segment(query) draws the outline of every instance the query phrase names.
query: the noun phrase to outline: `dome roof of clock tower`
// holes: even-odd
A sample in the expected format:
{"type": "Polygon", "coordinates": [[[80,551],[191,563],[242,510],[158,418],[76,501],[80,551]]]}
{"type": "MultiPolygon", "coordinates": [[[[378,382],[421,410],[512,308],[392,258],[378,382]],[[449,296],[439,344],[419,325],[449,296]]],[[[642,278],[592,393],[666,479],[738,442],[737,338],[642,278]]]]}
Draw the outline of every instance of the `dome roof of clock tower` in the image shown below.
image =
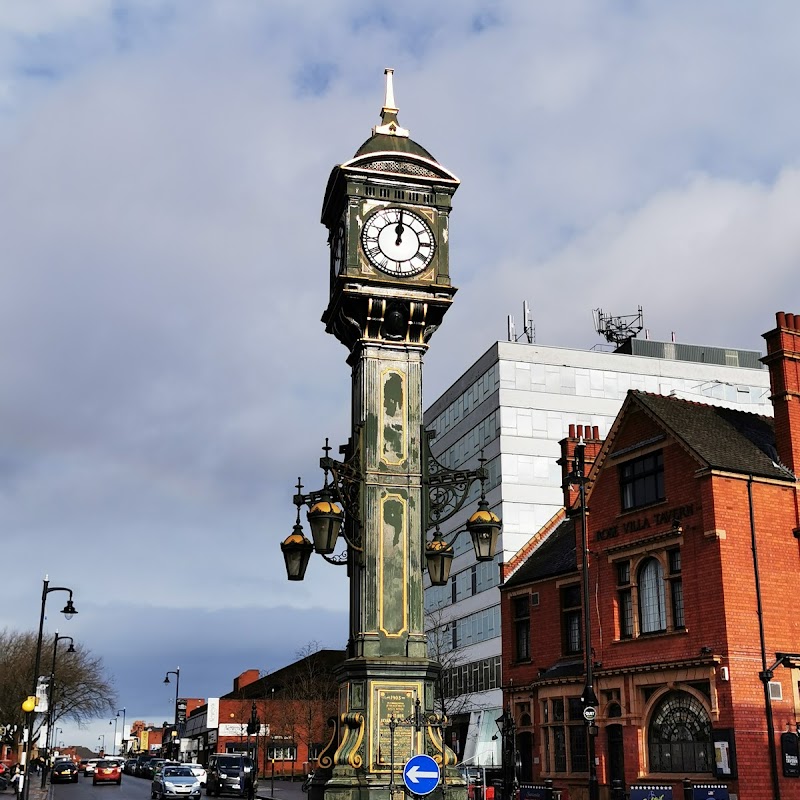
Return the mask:
{"type": "Polygon", "coordinates": [[[393,69],[387,67],[385,71],[386,83],[386,90],[384,104],[380,114],[381,118],[381,124],[373,127],[371,137],[364,142],[355,154],[354,159],[375,153],[402,153],[426,159],[427,161],[437,164],[436,160],[429,151],[410,138],[409,130],[401,127],[398,121],[398,109],[395,103],[393,87],[393,69]]]}
{"type": "Polygon", "coordinates": [[[407,136],[400,136],[393,134],[380,133],[376,132],[360,146],[353,158],[377,152],[395,152],[406,153],[419,156],[432,161],[436,161],[433,155],[423,147],[407,136]]]}

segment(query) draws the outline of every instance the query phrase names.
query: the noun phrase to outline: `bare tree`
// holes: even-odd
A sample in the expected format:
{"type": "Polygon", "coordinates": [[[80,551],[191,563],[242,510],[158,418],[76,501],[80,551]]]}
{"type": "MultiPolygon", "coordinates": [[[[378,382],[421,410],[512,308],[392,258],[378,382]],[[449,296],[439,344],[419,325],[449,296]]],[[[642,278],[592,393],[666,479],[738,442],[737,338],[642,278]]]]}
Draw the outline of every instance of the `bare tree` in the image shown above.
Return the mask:
{"type": "Polygon", "coordinates": [[[330,662],[324,655],[332,651],[323,651],[319,642],[311,641],[295,653],[297,660],[290,676],[282,690],[283,697],[289,701],[286,705],[289,718],[282,721],[286,730],[296,742],[303,743],[310,754],[314,752],[315,746],[321,744],[329,734],[327,726],[328,717],[336,714],[338,706],[338,685],[332,671],[330,662]]]}
{"type": "MultiPolygon", "coordinates": [[[[116,696],[110,679],[106,675],[102,660],[80,644],[75,642],[75,653],[67,653],[66,649],[59,649],[53,694],[55,711],[54,720],[69,719],[80,725],[113,712],[116,705],[116,696]]],[[[38,634],[31,632],[10,631],[5,629],[0,632],[0,723],[12,730],[16,727],[15,744],[19,740],[26,718],[20,704],[31,692],[38,634]]],[[[51,662],[46,646],[43,646],[41,674],[47,676],[51,662]]],[[[34,738],[46,719],[46,715],[39,715],[34,730],[34,738]]]]}
{"type": "Polygon", "coordinates": [[[443,614],[444,608],[437,608],[426,612],[426,632],[428,643],[428,655],[430,659],[439,663],[441,670],[435,684],[435,712],[440,715],[444,715],[451,719],[456,715],[467,714],[475,708],[470,701],[468,693],[458,692],[459,682],[456,678],[458,668],[465,665],[463,651],[452,647],[453,640],[451,627],[453,623],[443,614]]]}

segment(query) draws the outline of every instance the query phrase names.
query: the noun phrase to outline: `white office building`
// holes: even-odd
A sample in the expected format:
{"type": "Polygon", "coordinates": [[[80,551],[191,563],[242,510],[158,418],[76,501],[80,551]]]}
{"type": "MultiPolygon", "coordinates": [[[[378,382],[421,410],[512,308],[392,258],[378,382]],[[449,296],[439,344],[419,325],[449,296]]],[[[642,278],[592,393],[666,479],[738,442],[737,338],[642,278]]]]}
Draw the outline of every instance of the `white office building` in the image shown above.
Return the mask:
{"type": "MultiPolygon", "coordinates": [[[[449,468],[476,468],[482,450],[489,474],[486,497],[503,524],[496,562],[507,561],[563,506],[559,441],[567,436],[569,425],[598,426],[600,438],[606,436],[629,388],[722,405],[771,416],[768,370],[763,369],[757,352],[631,339],[623,344],[620,352],[583,351],[524,342],[495,342],[424,414],[426,428],[437,433],[431,447],[436,459],[449,468]]],[[[500,765],[500,739],[495,721],[502,712],[501,640],[499,578],[497,563],[476,564],[469,536],[463,533],[454,543],[456,553],[447,587],[425,587],[425,599],[431,654],[443,663],[446,693],[453,696],[445,704],[454,729],[450,744],[464,763],[482,766],[500,765]]],[[[475,509],[480,489],[476,482],[467,505],[441,528],[449,540],[475,509]]]]}

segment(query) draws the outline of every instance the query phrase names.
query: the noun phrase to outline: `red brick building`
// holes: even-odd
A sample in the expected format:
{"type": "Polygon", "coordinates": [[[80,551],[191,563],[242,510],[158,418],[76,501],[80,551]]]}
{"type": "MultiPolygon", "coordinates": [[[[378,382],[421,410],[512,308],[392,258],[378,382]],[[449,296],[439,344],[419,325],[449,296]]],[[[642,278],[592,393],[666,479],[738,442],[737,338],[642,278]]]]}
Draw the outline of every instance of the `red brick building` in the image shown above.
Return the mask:
{"type": "Polygon", "coordinates": [[[256,761],[261,775],[281,777],[301,776],[313,769],[318,752],[329,740],[332,732],[327,723],[329,717],[338,712],[338,683],[334,674],[336,668],[344,659],[344,650],[318,650],[275,672],[262,677],[256,669],[246,670],[234,679],[232,691],[218,698],[209,698],[206,704],[195,709],[188,716],[181,744],[181,758],[207,764],[210,753],[249,752],[256,761]],[[257,725],[248,735],[248,725],[255,715],[257,725]]]}
{"type": "Polygon", "coordinates": [[[562,444],[562,468],[566,476],[572,468],[575,445],[584,438],[587,459],[586,508],[591,666],[598,703],[595,727],[586,725],[581,698],[586,682],[582,517],[575,486],[566,489],[565,508],[503,570],[502,602],[504,702],[514,718],[524,780],[550,779],[572,799],[586,797],[589,769],[587,733],[593,735],[600,798],[607,797],[613,780],[671,786],[674,799],[683,797],[683,781],[724,784],[740,800],[800,799],[800,777],[783,776],[799,765],[792,755],[800,712],[800,621],[795,600],[800,568],[800,500],[796,475],[800,469],[800,315],[777,314],[777,328],[765,334],[775,419],[639,392],[630,392],[605,442],[597,439],[597,430],[572,429],[562,444]]]}

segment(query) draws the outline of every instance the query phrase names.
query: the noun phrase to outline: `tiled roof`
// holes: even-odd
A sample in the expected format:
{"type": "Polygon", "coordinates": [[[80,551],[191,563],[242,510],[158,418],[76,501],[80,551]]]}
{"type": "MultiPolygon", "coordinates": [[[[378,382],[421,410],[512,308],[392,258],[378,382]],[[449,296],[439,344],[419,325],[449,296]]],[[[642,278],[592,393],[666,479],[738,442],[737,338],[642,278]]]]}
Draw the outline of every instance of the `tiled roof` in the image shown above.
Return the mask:
{"type": "Polygon", "coordinates": [[[685,443],[695,454],[712,468],[785,480],[792,480],[791,473],[777,463],[773,419],[733,409],[702,404],[677,398],[631,390],[630,395],[643,407],[664,424],[674,436],[685,443]]]}
{"type": "Polygon", "coordinates": [[[563,521],[504,584],[504,588],[522,585],[545,578],[574,571],[577,567],[575,544],[575,518],[568,518],[563,521]]]}

